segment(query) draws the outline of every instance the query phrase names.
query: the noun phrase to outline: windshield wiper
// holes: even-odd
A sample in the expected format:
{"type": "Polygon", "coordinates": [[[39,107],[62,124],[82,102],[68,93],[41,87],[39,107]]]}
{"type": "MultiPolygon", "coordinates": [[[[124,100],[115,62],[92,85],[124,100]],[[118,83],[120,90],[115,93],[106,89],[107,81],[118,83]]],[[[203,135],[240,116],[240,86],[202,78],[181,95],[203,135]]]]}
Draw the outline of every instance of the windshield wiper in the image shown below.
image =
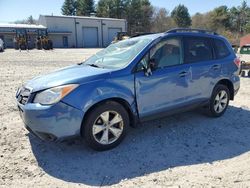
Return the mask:
{"type": "Polygon", "coordinates": [[[96,64],[86,64],[93,67],[102,68],[96,64]]]}

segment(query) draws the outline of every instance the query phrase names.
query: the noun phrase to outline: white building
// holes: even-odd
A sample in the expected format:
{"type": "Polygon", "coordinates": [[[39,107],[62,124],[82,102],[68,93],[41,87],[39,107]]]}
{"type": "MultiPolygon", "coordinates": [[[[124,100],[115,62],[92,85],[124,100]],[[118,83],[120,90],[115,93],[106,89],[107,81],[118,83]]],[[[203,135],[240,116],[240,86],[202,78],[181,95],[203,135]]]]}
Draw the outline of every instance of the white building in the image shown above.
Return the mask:
{"type": "Polygon", "coordinates": [[[56,16],[40,15],[38,23],[40,25],[14,24],[0,24],[0,36],[5,42],[7,47],[13,47],[13,39],[16,34],[16,30],[25,29],[32,44],[38,35],[38,30],[47,30],[49,38],[53,41],[53,46],[56,48],[70,48],[74,47],[79,48],[105,47],[109,45],[118,32],[123,32],[127,30],[127,24],[126,20],[122,19],[105,18],[93,17],[71,16],[56,16]]]}

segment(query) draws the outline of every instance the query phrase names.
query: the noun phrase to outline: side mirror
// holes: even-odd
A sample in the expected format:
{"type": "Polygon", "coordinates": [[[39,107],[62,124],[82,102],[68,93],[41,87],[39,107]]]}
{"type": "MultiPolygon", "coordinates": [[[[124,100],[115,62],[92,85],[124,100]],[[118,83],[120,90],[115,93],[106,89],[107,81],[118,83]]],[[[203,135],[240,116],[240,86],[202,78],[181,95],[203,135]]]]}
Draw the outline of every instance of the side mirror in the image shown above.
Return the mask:
{"type": "Polygon", "coordinates": [[[153,58],[149,60],[149,66],[152,71],[156,70],[157,68],[156,60],[153,58]]]}
{"type": "Polygon", "coordinates": [[[157,68],[155,59],[150,59],[148,63],[148,66],[143,68],[145,69],[144,70],[145,76],[147,76],[147,77],[152,75],[152,71],[156,70],[156,68],[157,68]]]}

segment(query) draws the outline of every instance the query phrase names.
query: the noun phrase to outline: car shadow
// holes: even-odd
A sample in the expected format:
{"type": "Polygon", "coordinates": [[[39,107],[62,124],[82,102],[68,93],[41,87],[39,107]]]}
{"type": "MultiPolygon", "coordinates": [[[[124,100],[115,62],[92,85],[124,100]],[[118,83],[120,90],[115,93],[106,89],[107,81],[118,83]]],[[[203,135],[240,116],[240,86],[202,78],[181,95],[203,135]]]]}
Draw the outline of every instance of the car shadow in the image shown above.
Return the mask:
{"type": "Polygon", "coordinates": [[[206,163],[212,163],[219,160],[229,159],[242,154],[250,150],[250,139],[249,135],[250,131],[250,111],[245,108],[240,108],[229,106],[227,112],[221,118],[210,118],[202,115],[196,112],[190,112],[184,113],[158,120],[148,122],[143,124],[139,128],[133,129],[131,128],[127,137],[118,147],[112,150],[103,152],[97,152],[92,150],[85,146],[84,141],[78,139],[62,142],[64,143],[50,143],[41,141],[32,135],[28,133],[33,152],[38,162],[38,165],[48,174],[59,179],[69,182],[80,183],[93,186],[112,185],[117,183],[124,179],[129,179],[160,171],[167,170],[174,167],[206,163]]]}

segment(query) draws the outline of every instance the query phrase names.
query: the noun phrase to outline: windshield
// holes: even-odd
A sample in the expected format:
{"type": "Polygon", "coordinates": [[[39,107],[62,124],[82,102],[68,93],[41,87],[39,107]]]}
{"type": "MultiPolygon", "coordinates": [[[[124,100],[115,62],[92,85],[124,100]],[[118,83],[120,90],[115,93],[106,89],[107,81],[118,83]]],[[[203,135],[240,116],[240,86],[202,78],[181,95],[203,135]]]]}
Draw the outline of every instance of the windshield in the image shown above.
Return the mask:
{"type": "Polygon", "coordinates": [[[115,69],[117,68],[121,68],[129,64],[135,57],[138,53],[142,51],[142,49],[146,47],[152,40],[152,39],[141,37],[137,38],[133,38],[118,42],[110,45],[106,48],[100,51],[86,60],[85,64],[86,64],[98,67],[115,69]]]}

